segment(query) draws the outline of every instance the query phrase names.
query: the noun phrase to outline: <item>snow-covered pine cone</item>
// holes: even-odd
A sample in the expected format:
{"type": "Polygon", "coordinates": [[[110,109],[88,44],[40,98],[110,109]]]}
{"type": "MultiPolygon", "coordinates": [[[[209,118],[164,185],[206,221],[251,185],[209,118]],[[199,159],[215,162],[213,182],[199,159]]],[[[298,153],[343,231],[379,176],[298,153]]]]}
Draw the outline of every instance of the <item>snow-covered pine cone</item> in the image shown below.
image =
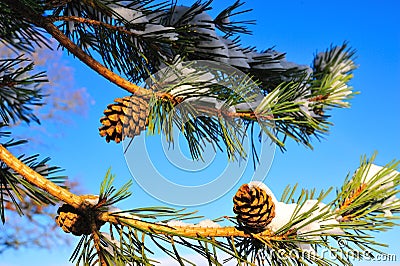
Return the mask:
{"type": "Polygon", "coordinates": [[[106,137],[106,141],[109,142],[112,140],[119,144],[125,137],[132,138],[140,134],[141,131],[145,130],[148,123],[148,119],[149,109],[147,100],[137,96],[127,96],[122,98],[117,98],[113,101],[117,103],[109,104],[104,112],[104,116],[99,120],[104,125],[99,128],[100,136],[106,137]]]}
{"type": "Polygon", "coordinates": [[[239,189],[235,195],[233,199],[234,205],[233,210],[236,215],[237,213],[237,220],[239,224],[247,230],[252,233],[259,233],[265,230],[267,226],[275,216],[275,205],[271,196],[267,194],[265,190],[259,187],[255,186],[250,187],[248,184],[243,184],[239,189]]]}

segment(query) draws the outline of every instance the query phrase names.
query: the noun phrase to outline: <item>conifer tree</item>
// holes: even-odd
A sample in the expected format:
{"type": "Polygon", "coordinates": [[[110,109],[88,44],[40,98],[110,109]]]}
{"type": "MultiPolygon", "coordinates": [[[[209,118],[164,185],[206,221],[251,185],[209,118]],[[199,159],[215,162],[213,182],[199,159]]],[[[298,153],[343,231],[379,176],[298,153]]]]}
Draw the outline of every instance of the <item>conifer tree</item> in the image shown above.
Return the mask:
{"type": "MultiPolygon", "coordinates": [[[[165,207],[141,208],[121,210],[116,207],[119,202],[130,197],[130,182],[118,189],[113,186],[114,175],[107,171],[98,195],[76,195],[64,185],[65,179],[56,175],[59,169],[37,156],[13,155],[10,150],[24,141],[13,139],[6,128],[18,122],[35,123],[41,122],[33,111],[34,107],[45,103],[45,97],[39,87],[46,79],[46,73],[35,71],[35,65],[23,54],[29,54],[38,46],[51,48],[50,38],[55,39],[61,48],[131,95],[116,99],[106,107],[98,133],[111,145],[135,138],[143,132],[165,135],[168,141],[173,142],[173,129],[176,125],[185,137],[194,160],[202,159],[204,145],[212,145],[227,154],[227,160],[239,160],[245,156],[242,140],[246,134],[256,143],[260,136],[266,136],[284,151],[286,141],[294,141],[311,148],[311,140],[327,133],[331,124],[330,109],[349,107],[348,99],[355,94],[349,84],[356,67],[354,61],[355,52],[346,43],[331,47],[315,56],[311,67],[287,61],[284,53],[269,49],[262,52],[255,47],[242,47],[239,35],[250,33],[246,26],[254,21],[235,21],[235,15],[247,12],[237,0],[214,18],[208,14],[213,1],[198,1],[190,6],[180,6],[174,2],[97,0],[0,0],[0,41],[20,53],[15,57],[0,60],[0,113],[1,117],[0,174],[0,211],[2,222],[6,223],[6,209],[13,209],[20,213],[32,211],[21,206],[27,199],[38,206],[60,204],[55,222],[65,232],[82,237],[70,259],[78,265],[157,265],[151,249],[155,247],[182,265],[195,264],[181,254],[181,247],[187,248],[205,258],[210,265],[222,265],[227,262],[243,265],[305,265],[315,263],[319,265],[351,265],[352,257],[373,255],[361,251],[370,250],[380,253],[380,244],[369,233],[393,228],[400,209],[400,200],[396,197],[400,180],[399,162],[393,161],[382,167],[373,164],[374,156],[362,159],[358,168],[344,180],[342,187],[319,192],[305,189],[296,194],[296,186],[287,188],[279,200],[265,184],[254,182],[242,185],[233,198],[233,216],[190,224],[184,221],[197,218],[194,213],[165,207]],[[331,260],[319,256],[318,249],[328,249],[336,258],[331,260]],[[234,69],[230,76],[226,76],[221,67],[234,69]],[[204,67],[203,61],[211,62],[204,67]],[[136,85],[146,81],[144,86],[136,85]]],[[[256,161],[258,157],[255,147],[250,150],[256,161]]]]}

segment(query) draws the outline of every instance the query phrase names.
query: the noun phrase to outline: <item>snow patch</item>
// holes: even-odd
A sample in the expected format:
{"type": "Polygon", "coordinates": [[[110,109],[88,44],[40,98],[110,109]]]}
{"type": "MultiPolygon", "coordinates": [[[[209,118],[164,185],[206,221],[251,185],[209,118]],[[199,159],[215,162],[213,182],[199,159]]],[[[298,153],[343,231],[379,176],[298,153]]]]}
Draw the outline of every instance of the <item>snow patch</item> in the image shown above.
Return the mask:
{"type": "Polygon", "coordinates": [[[210,228],[219,228],[222,226],[217,223],[209,219],[205,219],[205,220],[200,221],[197,225],[201,227],[210,228]]]}

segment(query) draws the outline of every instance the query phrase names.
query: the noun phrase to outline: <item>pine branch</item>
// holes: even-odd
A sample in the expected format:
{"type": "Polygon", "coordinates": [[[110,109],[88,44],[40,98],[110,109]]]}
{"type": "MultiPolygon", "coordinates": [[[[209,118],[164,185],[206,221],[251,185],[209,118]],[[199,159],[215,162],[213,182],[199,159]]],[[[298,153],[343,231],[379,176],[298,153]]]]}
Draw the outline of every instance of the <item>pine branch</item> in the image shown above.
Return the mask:
{"type": "MultiPolygon", "coordinates": [[[[255,233],[248,229],[243,228],[242,225],[219,227],[215,223],[205,227],[201,224],[185,224],[179,221],[166,223],[160,222],[150,222],[143,220],[146,216],[140,216],[140,210],[123,211],[116,209],[104,209],[98,213],[98,219],[108,222],[120,237],[118,241],[113,235],[102,233],[107,249],[107,254],[113,254],[115,261],[127,263],[147,260],[147,255],[142,253],[146,247],[143,236],[141,240],[136,236],[139,232],[147,236],[164,252],[178,261],[186,261],[180,254],[176,245],[188,247],[216,265],[221,264],[216,258],[216,249],[248,265],[259,264],[263,261],[287,263],[287,260],[304,265],[308,263],[317,263],[323,265],[336,265],[336,262],[321,257],[315,252],[311,254],[309,250],[318,247],[330,250],[335,257],[344,265],[349,265],[351,256],[356,256],[367,249],[382,253],[373,246],[383,245],[376,242],[369,236],[360,236],[359,232],[366,230],[375,230],[368,226],[360,227],[354,220],[371,215],[376,218],[376,211],[390,210],[394,213],[399,207],[397,202],[385,200],[400,192],[395,188],[400,180],[400,173],[393,173],[393,169],[399,163],[386,165],[378,174],[370,173],[368,178],[363,180],[368,184],[364,187],[366,195],[376,188],[376,184],[385,184],[389,182],[394,182],[394,187],[383,186],[380,193],[388,195],[382,200],[386,203],[380,206],[375,200],[382,194],[376,195],[371,198],[363,198],[362,193],[352,191],[348,187],[344,187],[338,193],[338,199],[346,198],[345,203],[346,207],[341,208],[334,204],[324,205],[322,201],[331,191],[321,192],[315,200],[315,190],[309,191],[303,190],[297,199],[294,198],[295,188],[285,190],[282,201],[295,202],[290,204],[282,202],[277,202],[272,193],[267,187],[261,187],[272,199],[279,211],[269,225],[259,233],[255,233]],[[343,219],[342,213],[359,213],[354,209],[355,203],[361,201],[370,204],[369,211],[358,216],[347,216],[351,220],[343,219]],[[331,241],[343,243],[344,239],[348,244],[339,250],[335,249],[331,241]],[[213,246],[213,253],[207,246],[213,246]],[[167,249],[166,245],[170,245],[172,249],[167,249]],[[133,256],[139,250],[143,251],[133,256]]],[[[389,228],[395,225],[375,219],[375,228],[389,228]]],[[[111,180],[106,178],[107,182],[102,182],[109,190],[113,190],[111,180]]],[[[358,173],[350,183],[355,186],[360,177],[358,173]]],[[[121,191],[114,194],[113,198],[121,196],[126,192],[121,191]]],[[[94,211],[97,207],[96,201],[92,201],[94,211]]],[[[364,167],[362,164],[357,172],[363,171],[364,167]]],[[[262,203],[258,200],[255,207],[262,203]]],[[[394,219],[397,217],[387,217],[387,219],[394,219]]]]}
{"type": "Polygon", "coordinates": [[[135,93],[139,95],[148,95],[149,91],[141,89],[136,85],[124,79],[118,75],[106,68],[93,58],[88,55],[80,48],[65,36],[57,27],[52,24],[51,20],[34,12],[29,8],[28,8],[19,0],[16,1],[4,0],[9,6],[11,8],[17,13],[21,12],[25,14],[26,18],[33,24],[44,29],[64,47],[88,66],[101,75],[113,83],[130,92],[135,93]]]}
{"type": "MultiPolygon", "coordinates": [[[[181,102],[178,95],[167,92],[153,94],[152,88],[141,88],[125,79],[112,71],[114,67],[120,72],[127,74],[133,65],[145,72],[135,78],[148,76],[158,69],[161,57],[169,61],[171,56],[177,55],[181,56],[188,52],[188,59],[195,59],[189,50],[194,47],[200,42],[212,42],[211,33],[213,26],[217,22],[206,19],[210,2],[202,4],[198,3],[187,9],[178,21],[168,23],[168,17],[173,16],[171,10],[167,11],[161,6],[153,10],[144,8],[145,4],[136,9],[129,6],[108,5],[95,1],[90,3],[88,8],[80,4],[72,3],[67,5],[66,10],[77,8],[79,15],[88,17],[65,16],[57,17],[49,16],[45,17],[26,6],[20,1],[15,11],[23,10],[30,21],[37,26],[43,28],[51,35],[58,40],[60,44],[94,70],[115,84],[128,91],[137,95],[155,96],[163,101],[170,98],[174,105],[181,102]],[[75,21],[92,26],[97,35],[92,37],[98,42],[93,44],[93,49],[101,55],[105,65],[101,64],[91,56],[88,49],[85,53],[83,42],[79,46],[73,42],[80,42],[69,32],[63,33],[52,23],[58,19],[75,21]],[[102,43],[104,35],[110,35],[119,42],[118,34],[123,34],[117,52],[127,49],[133,49],[140,54],[134,58],[127,58],[123,55],[117,59],[115,54],[109,50],[107,44],[102,43]],[[155,32],[155,40],[151,41],[152,37],[139,34],[145,43],[149,45],[146,49],[139,43],[134,44],[131,36],[136,34],[136,27],[147,24],[158,23],[153,25],[166,28],[155,32]],[[174,32],[171,27],[182,36],[171,43],[162,43],[163,34],[170,31],[174,32]],[[141,14],[146,23],[139,22],[138,18],[133,18],[129,22],[121,15],[117,15],[118,12],[129,14],[126,12],[136,12],[134,16],[141,14]],[[173,54],[169,54],[161,48],[154,47],[154,42],[167,45],[173,54]],[[186,52],[176,53],[174,46],[182,46],[186,52]],[[121,62],[134,62],[127,69],[121,62]],[[191,34],[191,41],[187,42],[184,34],[191,34]],[[183,21],[187,22],[189,28],[183,29],[183,21]],[[198,18],[203,18],[199,23],[193,24],[198,18]],[[146,17],[152,13],[151,20],[146,17]],[[152,49],[157,55],[151,54],[152,49]]],[[[310,137],[327,133],[329,123],[323,111],[331,106],[338,107],[347,107],[342,102],[350,96],[351,91],[347,84],[351,77],[348,72],[354,69],[354,65],[351,60],[354,52],[345,51],[345,44],[341,47],[335,47],[325,53],[319,54],[315,61],[314,72],[311,76],[308,68],[284,61],[284,54],[271,50],[258,54],[253,51],[240,48],[237,40],[231,40],[225,39],[228,51],[240,53],[251,53],[252,57],[250,69],[240,69],[260,80],[261,88],[264,94],[274,94],[275,91],[280,90],[279,98],[284,99],[279,108],[275,108],[274,114],[263,111],[257,115],[250,112],[231,112],[214,124],[221,128],[221,136],[227,151],[229,159],[235,157],[232,153],[240,150],[240,142],[233,143],[234,136],[233,132],[236,126],[231,126],[225,123],[231,117],[239,117],[245,120],[245,124],[249,125],[255,122],[255,117],[262,120],[267,120],[266,124],[261,126],[263,131],[284,150],[284,141],[289,137],[311,148],[310,137]],[[280,64],[284,72],[276,72],[271,65],[280,64]],[[260,77],[268,76],[266,80],[260,77]],[[299,89],[299,93],[292,92],[299,89]],[[291,105],[286,103],[292,101],[291,105]]],[[[186,135],[190,144],[200,143],[198,136],[204,136],[215,140],[215,136],[208,136],[209,128],[202,132],[197,128],[186,135]]],[[[242,5],[238,1],[230,8],[226,9],[217,21],[225,20],[231,11],[242,5]]],[[[193,158],[200,158],[202,148],[197,145],[191,149],[193,158]]],[[[78,35],[90,30],[82,29],[78,31],[78,35]]],[[[239,67],[234,63],[237,59],[232,58],[232,66],[239,67]]],[[[220,62],[216,56],[208,58],[220,62]]],[[[193,99],[196,95],[192,93],[193,99]]],[[[217,114],[222,113],[217,110],[217,114]]]]}
{"type": "Polygon", "coordinates": [[[46,179],[41,175],[34,171],[9,152],[3,145],[0,145],[0,160],[6,164],[17,173],[23,177],[30,183],[45,191],[59,200],[67,203],[75,208],[79,209],[83,203],[83,201],[80,197],[57,185],[50,180],[46,179]]]}
{"type": "MultiPolygon", "coordinates": [[[[3,147],[3,145],[0,145],[0,159],[16,172],[25,178],[29,182],[49,193],[49,194],[73,207],[77,209],[81,209],[85,206],[83,198],[76,195],[48,180],[28,167],[19,160],[3,147]]],[[[104,213],[99,217],[102,221],[115,223],[116,224],[133,223],[133,226],[140,228],[147,231],[158,232],[164,232],[169,231],[170,227],[155,225],[151,223],[139,221],[133,221],[118,216],[118,214],[112,214],[104,213]]],[[[204,235],[204,237],[214,234],[214,236],[227,236],[231,235],[238,236],[244,236],[249,235],[234,228],[226,228],[222,230],[213,230],[205,229],[198,231],[195,229],[181,228],[177,227],[175,234],[180,235],[190,235],[188,236],[204,235]]],[[[264,234],[268,235],[268,231],[264,234]]]]}
{"type": "MultiPolygon", "coordinates": [[[[398,192],[396,187],[400,181],[400,174],[391,174],[397,164],[389,165],[381,171],[371,177],[365,177],[365,168],[362,164],[358,173],[348,184],[354,187],[358,187],[357,183],[361,180],[368,185],[362,189],[368,191],[380,185],[379,194],[364,198],[367,193],[353,192],[345,186],[338,195],[338,199],[346,198],[336,212],[329,211],[336,206],[321,205],[321,201],[328,195],[329,191],[320,193],[316,200],[311,200],[315,192],[303,191],[292,208],[290,204],[283,208],[293,213],[287,223],[270,225],[260,233],[253,233],[239,226],[215,227],[206,228],[201,225],[177,225],[149,222],[123,211],[111,209],[107,201],[109,199],[114,202],[124,199],[127,192],[128,187],[118,190],[112,188],[112,178],[107,174],[102,186],[102,201],[97,197],[78,196],[65,190],[36,173],[10,154],[4,147],[0,145],[0,159],[20,174],[28,181],[70,205],[72,209],[76,209],[83,228],[89,226],[100,260],[105,266],[105,254],[97,231],[105,221],[115,226],[127,227],[153,237],[157,237],[162,241],[168,241],[174,248],[176,255],[175,242],[185,246],[189,244],[185,239],[198,241],[209,244],[241,260],[239,253],[245,252],[246,256],[252,256],[257,260],[266,250],[260,250],[261,245],[273,250],[280,248],[288,251],[300,243],[304,245],[321,245],[330,249],[332,244],[318,240],[322,237],[335,237],[339,236],[363,248],[379,244],[368,238],[362,238],[347,231],[336,232],[335,230],[354,230],[352,222],[356,220],[377,217],[374,213],[378,211],[389,210],[396,213],[399,209],[398,201],[386,201],[398,192]],[[239,238],[238,247],[244,245],[248,247],[244,250],[234,250],[227,248],[224,243],[213,239],[215,238],[239,238]],[[367,203],[371,204],[369,210],[360,212],[358,206],[363,206],[367,203]],[[325,227],[313,229],[314,223],[321,223],[325,227]],[[346,212],[346,219],[340,218],[346,212]],[[176,238],[181,239],[180,241],[170,241],[176,238]],[[386,195],[382,200],[380,195],[386,195]],[[374,199],[379,199],[378,203],[374,199]],[[314,239],[317,235],[319,239],[314,239]]],[[[375,230],[379,228],[389,228],[394,225],[374,218],[376,223],[374,228],[367,226],[357,228],[356,230],[375,230]]],[[[200,244],[192,248],[203,250],[206,257],[211,260],[206,245],[200,244]]],[[[286,201],[290,201],[294,191],[286,193],[287,197],[286,201]]],[[[299,261],[302,257],[295,257],[293,261],[299,261]]],[[[310,261],[319,261],[317,256],[310,261]]],[[[277,213],[277,218],[282,219],[281,214],[277,213]]],[[[269,189],[265,188],[266,193],[271,193],[269,189]]],[[[352,251],[353,247],[347,246],[352,251]]],[[[344,249],[341,254],[346,254],[344,249]]],[[[273,194],[268,194],[273,198],[273,194]]],[[[274,203],[279,205],[284,203],[274,203]]]]}

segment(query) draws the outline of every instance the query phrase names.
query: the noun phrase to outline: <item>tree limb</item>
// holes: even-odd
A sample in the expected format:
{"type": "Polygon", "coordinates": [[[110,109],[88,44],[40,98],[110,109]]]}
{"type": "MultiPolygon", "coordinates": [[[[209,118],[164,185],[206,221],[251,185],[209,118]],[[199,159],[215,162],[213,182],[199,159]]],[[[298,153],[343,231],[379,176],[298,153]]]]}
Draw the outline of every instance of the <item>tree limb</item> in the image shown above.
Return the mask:
{"type": "Polygon", "coordinates": [[[4,146],[0,144],[0,160],[6,164],[17,173],[24,177],[28,182],[34,185],[50,194],[60,200],[74,207],[75,208],[80,209],[84,202],[80,197],[61,187],[52,182],[36,172],[22,162],[7,150],[4,146]]]}

